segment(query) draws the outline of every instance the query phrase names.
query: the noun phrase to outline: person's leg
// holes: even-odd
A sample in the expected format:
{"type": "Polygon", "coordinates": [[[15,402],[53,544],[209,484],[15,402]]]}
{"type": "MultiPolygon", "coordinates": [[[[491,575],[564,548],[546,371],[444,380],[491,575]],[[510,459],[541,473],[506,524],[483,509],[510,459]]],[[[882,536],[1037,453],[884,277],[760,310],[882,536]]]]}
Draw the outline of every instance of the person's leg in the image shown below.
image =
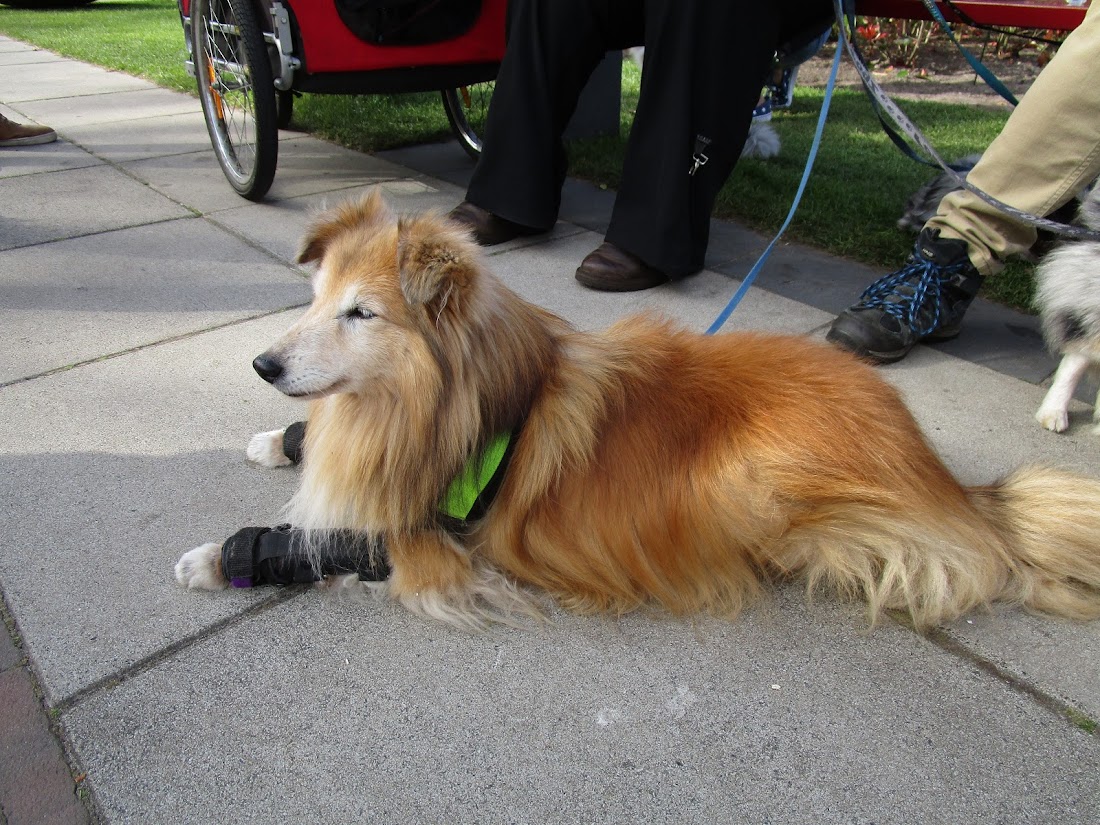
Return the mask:
{"type": "MultiPolygon", "coordinates": [[[[1019,103],[1001,133],[997,136],[968,176],[968,182],[1005,203],[1023,211],[1046,216],[1070,200],[1100,175],[1100,5],[1089,9],[1081,26],[1071,33],[1019,103]]],[[[1029,250],[1036,240],[1035,227],[1012,220],[965,189],[946,196],[927,227],[940,230],[941,236],[966,241],[971,261],[982,275],[992,275],[1002,268],[1005,257],[1029,250]]]]}
{"type": "Polygon", "coordinates": [[[776,47],[802,29],[829,17],[828,0],[781,0],[775,3],[731,3],[712,0],[651,0],[646,5],[645,34],[646,58],[635,122],[628,143],[621,182],[606,240],[671,278],[701,270],[708,240],[711,211],[717,194],[740,155],[757,100],[776,47]],[[706,155],[706,162],[691,173],[696,155],[706,155]]]}
{"type": "Polygon", "coordinates": [[[508,47],[498,76],[486,124],[483,152],[468,188],[467,201],[512,223],[545,231],[552,227],[556,219],[567,164],[561,138],[588,78],[608,50],[639,43],[642,35],[641,0],[513,0],[510,12],[508,47]]]}
{"type": "MultiPolygon", "coordinates": [[[[958,334],[964,314],[984,278],[1001,270],[1004,257],[1029,249],[1037,239],[1034,227],[1013,220],[968,191],[960,191],[944,197],[935,216],[926,224],[907,266],[870,286],[858,303],[836,318],[827,337],[833,342],[873,361],[888,362],[900,359],[920,340],[946,340],[958,334]]],[[[967,177],[969,182],[1006,204],[1032,214],[1047,215],[1071,199],[1100,173],[1100,11],[1091,6],[1081,26],[1071,33],[1015,109],[1003,129],[967,177]]]]}

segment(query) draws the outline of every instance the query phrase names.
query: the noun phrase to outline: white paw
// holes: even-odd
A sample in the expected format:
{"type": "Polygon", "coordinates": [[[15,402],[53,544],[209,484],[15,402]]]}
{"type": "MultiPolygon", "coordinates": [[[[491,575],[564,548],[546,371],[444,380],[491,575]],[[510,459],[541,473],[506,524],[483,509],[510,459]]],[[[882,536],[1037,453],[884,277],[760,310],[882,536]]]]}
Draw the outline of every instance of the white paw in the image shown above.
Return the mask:
{"type": "Polygon", "coordinates": [[[1055,408],[1041,407],[1035,415],[1036,420],[1045,428],[1054,432],[1059,433],[1065,432],[1068,427],[1068,411],[1063,408],[1055,408]]]}
{"type": "Polygon", "coordinates": [[[177,581],[188,589],[219,590],[227,587],[228,583],[221,574],[220,563],[221,545],[217,543],[207,543],[189,551],[182,556],[175,566],[175,576],[177,581]]]}
{"type": "Polygon", "coordinates": [[[247,459],[261,466],[271,468],[285,466],[292,463],[283,452],[283,440],[284,430],[276,430],[257,434],[252,437],[246,451],[247,459]]]}

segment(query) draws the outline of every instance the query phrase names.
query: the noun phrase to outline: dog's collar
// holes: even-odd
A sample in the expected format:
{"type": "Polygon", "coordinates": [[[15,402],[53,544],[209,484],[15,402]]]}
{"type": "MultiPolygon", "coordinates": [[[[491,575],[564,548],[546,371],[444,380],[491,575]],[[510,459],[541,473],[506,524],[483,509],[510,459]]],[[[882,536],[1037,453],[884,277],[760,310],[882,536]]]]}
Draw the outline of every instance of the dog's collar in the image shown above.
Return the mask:
{"type": "Polygon", "coordinates": [[[493,437],[479,454],[471,456],[458,476],[450,483],[439,504],[437,510],[442,525],[448,532],[463,533],[469,523],[484,517],[500,487],[516,441],[515,432],[505,432],[493,437]]]}

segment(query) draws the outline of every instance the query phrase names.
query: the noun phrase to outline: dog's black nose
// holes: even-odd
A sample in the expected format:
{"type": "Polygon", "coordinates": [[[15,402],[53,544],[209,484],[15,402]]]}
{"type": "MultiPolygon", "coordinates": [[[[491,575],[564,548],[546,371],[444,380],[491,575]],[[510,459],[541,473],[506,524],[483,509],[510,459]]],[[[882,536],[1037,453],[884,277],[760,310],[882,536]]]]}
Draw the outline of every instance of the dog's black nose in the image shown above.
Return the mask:
{"type": "Polygon", "coordinates": [[[261,378],[269,383],[274,383],[283,373],[283,366],[280,360],[266,353],[264,353],[254,359],[253,366],[255,370],[261,378]]]}

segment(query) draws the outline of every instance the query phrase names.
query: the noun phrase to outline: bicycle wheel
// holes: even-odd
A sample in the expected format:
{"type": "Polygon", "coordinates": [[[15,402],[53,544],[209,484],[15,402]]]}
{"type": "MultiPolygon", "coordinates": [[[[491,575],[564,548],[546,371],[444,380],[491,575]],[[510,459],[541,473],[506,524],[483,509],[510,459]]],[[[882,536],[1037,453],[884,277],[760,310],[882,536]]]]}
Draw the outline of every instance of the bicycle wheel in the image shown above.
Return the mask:
{"type": "Polygon", "coordinates": [[[495,86],[495,80],[444,90],[442,94],[445,111],[451,126],[463,149],[476,161],[482,151],[482,139],[490,102],[495,86]]]}
{"type": "Polygon", "coordinates": [[[249,200],[260,200],[268,190],[275,174],[278,146],[274,82],[263,35],[249,0],[194,0],[192,10],[195,67],[202,109],[219,164],[233,189],[249,200]]]}

